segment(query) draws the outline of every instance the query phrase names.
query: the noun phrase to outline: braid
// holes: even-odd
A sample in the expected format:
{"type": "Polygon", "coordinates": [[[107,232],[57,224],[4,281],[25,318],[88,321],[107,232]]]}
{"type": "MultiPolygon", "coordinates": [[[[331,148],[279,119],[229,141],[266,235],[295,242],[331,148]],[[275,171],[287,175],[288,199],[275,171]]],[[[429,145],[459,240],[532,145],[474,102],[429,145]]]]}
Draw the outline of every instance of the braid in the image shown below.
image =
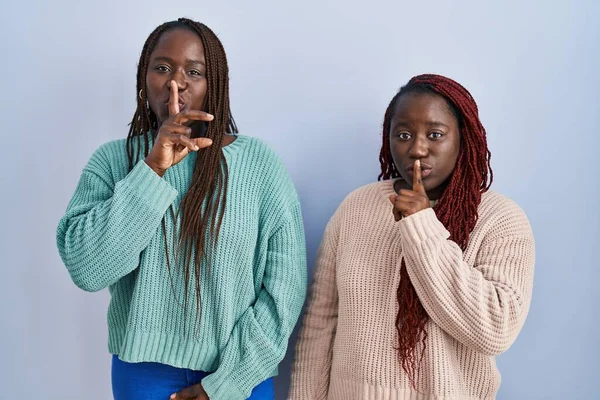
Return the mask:
{"type": "MultiPolygon", "coordinates": [[[[205,53],[207,88],[205,111],[213,115],[214,119],[207,126],[206,137],[212,139],[213,145],[199,151],[192,176],[190,186],[182,201],[176,216],[172,211],[173,222],[177,222],[180,212],[179,241],[176,253],[176,265],[181,261],[185,269],[184,278],[185,291],[184,300],[184,320],[187,312],[188,292],[188,283],[193,270],[198,315],[201,311],[201,299],[200,288],[201,266],[203,261],[210,262],[207,258],[208,250],[216,245],[226,206],[228,174],[228,169],[222,147],[224,133],[235,134],[238,130],[230,110],[228,66],[225,51],[219,39],[206,25],[184,18],[162,24],[153,31],[145,42],[139,61],[137,73],[137,107],[131,123],[127,140],[127,148],[130,170],[141,158],[141,137],[144,141],[143,152],[144,159],[148,154],[158,129],[157,117],[148,105],[146,89],[146,76],[151,54],[162,34],[176,28],[189,30],[197,34],[202,41],[205,53]]],[[[171,268],[167,243],[165,218],[163,218],[163,232],[167,256],[167,267],[171,276],[171,268]]]]}
{"type": "MultiPolygon", "coordinates": [[[[378,180],[396,178],[400,176],[392,158],[389,138],[391,121],[397,101],[402,95],[413,92],[434,93],[444,97],[451,110],[458,120],[461,138],[461,146],[456,164],[448,185],[438,202],[433,208],[438,218],[450,233],[450,238],[464,251],[467,246],[470,234],[477,222],[479,205],[481,200],[482,193],[488,190],[493,180],[493,175],[490,163],[491,154],[487,146],[486,132],[479,118],[477,105],[470,93],[463,86],[448,78],[437,75],[421,75],[412,78],[393,98],[386,111],[383,124],[382,145],[379,158],[381,169],[378,180]]],[[[415,387],[415,377],[425,350],[425,343],[427,336],[426,327],[429,317],[418,297],[407,273],[405,262],[402,259],[397,297],[399,307],[396,323],[399,341],[399,358],[404,370],[408,375],[412,386],[415,387]],[[415,347],[421,342],[421,352],[418,360],[415,354],[415,347]]]]}

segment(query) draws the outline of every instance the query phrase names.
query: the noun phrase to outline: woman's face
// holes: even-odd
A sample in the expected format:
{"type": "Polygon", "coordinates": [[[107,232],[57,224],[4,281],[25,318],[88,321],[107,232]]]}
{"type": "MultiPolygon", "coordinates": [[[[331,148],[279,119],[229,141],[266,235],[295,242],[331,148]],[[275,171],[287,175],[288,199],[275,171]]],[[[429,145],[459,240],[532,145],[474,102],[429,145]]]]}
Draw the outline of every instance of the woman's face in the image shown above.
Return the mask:
{"type": "Polygon", "coordinates": [[[443,192],[455,167],[460,149],[460,138],[459,125],[447,102],[442,96],[431,93],[413,93],[409,92],[397,99],[390,125],[390,148],[393,160],[397,170],[405,182],[406,187],[412,186],[413,178],[413,167],[415,160],[420,160],[423,184],[430,199],[439,199],[443,192]]]}
{"type": "Polygon", "coordinates": [[[170,92],[171,80],[177,82],[179,94],[179,104],[180,110],[188,109],[204,111],[206,104],[207,87],[206,72],[206,61],[202,41],[197,34],[187,29],[179,28],[174,28],[162,34],[150,56],[146,77],[147,96],[150,107],[157,117],[159,126],[169,117],[168,106],[170,92]]]}

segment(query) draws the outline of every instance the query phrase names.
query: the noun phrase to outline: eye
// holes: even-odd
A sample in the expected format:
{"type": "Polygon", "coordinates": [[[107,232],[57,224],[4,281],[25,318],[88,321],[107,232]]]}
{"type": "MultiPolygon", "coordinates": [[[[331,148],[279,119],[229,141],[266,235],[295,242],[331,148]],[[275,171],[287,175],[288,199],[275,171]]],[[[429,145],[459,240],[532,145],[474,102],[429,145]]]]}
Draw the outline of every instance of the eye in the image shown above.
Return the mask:
{"type": "Polygon", "coordinates": [[[443,133],[435,131],[429,134],[429,137],[432,139],[440,139],[443,135],[443,133]]]}
{"type": "Polygon", "coordinates": [[[192,70],[189,72],[191,75],[198,76],[203,76],[203,73],[197,70],[192,70]]]}
{"type": "Polygon", "coordinates": [[[160,66],[156,66],[154,69],[159,72],[168,72],[169,70],[169,68],[167,66],[163,65],[158,65],[160,66]]]}
{"type": "Polygon", "coordinates": [[[399,139],[400,140],[408,140],[411,138],[411,134],[407,132],[399,132],[395,134],[395,137],[399,139]]]}

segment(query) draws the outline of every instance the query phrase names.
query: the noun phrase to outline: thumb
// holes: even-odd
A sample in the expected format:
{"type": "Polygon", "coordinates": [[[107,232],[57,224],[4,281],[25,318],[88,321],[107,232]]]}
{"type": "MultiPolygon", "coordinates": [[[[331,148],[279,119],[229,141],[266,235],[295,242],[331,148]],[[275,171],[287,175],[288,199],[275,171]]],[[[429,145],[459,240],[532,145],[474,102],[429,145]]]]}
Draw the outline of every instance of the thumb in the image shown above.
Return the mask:
{"type": "Polygon", "coordinates": [[[390,202],[393,204],[395,204],[395,199],[396,201],[397,195],[395,194],[391,194],[389,197],[390,202]]]}
{"type": "Polygon", "coordinates": [[[212,141],[210,138],[193,138],[195,139],[191,139],[200,149],[205,148],[211,146],[213,142],[212,141]]]}

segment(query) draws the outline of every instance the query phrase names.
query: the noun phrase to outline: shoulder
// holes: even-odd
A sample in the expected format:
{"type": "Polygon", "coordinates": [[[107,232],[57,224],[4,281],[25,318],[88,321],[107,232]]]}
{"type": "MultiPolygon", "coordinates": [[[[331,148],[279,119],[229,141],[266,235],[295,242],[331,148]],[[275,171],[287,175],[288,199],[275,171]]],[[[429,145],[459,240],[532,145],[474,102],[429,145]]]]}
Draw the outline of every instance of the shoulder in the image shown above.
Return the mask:
{"type": "Polygon", "coordinates": [[[262,139],[245,135],[238,135],[237,139],[224,149],[228,158],[227,162],[231,175],[235,180],[237,186],[235,190],[243,190],[247,193],[255,192],[264,208],[288,208],[299,202],[299,197],[288,170],[280,156],[262,139]]]}
{"type": "Polygon", "coordinates": [[[355,206],[361,206],[365,204],[374,204],[386,199],[393,193],[392,183],[391,179],[390,180],[382,181],[366,184],[350,192],[340,204],[339,209],[345,209],[352,208],[355,206]]]}
{"type": "Polygon", "coordinates": [[[291,179],[282,159],[264,140],[254,137],[243,135],[238,135],[238,137],[232,145],[238,147],[232,147],[230,154],[235,156],[234,163],[266,184],[276,181],[282,181],[287,182],[291,179]]]}
{"type": "Polygon", "coordinates": [[[85,168],[87,170],[95,172],[108,172],[116,168],[118,169],[121,165],[127,167],[128,163],[128,160],[126,144],[126,139],[120,139],[107,142],[99,146],[94,152],[90,158],[85,168]]]}
{"type": "Polygon", "coordinates": [[[526,218],[525,212],[523,210],[515,201],[504,195],[492,190],[489,190],[482,194],[481,202],[479,206],[479,213],[487,215],[518,215],[526,218]]]}
{"type": "Polygon", "coordinates": [[[239,148],[240,153],[244,154],[243,160],[250,162],[254,165],[259,166],[268,166],[280,168],[284,167],[282,160],[276,152],[262,139],[256,137],[244,135],[238,135],[236,141],[230,146],[239,148]]]}
{"type": "Polygon", "coordinates": [[[393,193],[392,180],[376,182],[363,185],[350,192],[342,201],[337,208],[330,220],[330,225],[344,225],[348,223],[354,224],[358,220],[369,220],[376,218],[383,213],[391,212],[391,205],[389,202],[389,196],[393,193]]]}
{"type": "Polygon", "coordinates": [[[492,190],[487,190],[482,196],[478,211],[479,217],[479,223],[491,225],[496,232],[501,232],[502,235],[531,235],[531,228],[529,220],[523,209],[514,201],[508,197],[492,190]]]}

